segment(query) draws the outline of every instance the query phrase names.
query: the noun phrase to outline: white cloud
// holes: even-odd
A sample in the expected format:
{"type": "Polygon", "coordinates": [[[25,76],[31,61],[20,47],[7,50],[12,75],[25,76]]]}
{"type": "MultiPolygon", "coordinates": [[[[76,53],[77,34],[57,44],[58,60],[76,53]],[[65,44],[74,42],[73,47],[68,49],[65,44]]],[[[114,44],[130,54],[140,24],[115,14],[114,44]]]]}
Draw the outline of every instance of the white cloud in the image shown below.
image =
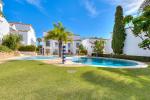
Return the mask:
{"type": "Polygon", "coordinates": [[[24,2],[34,6],[38,9],[40,9],[38,10],[44,14],[44,15],[48,16],[48,15],[45,10],[42,4],[48,0],[16,0],[16,2],[20,3],[24,3],[24,2]]]}
{"type": "Polygon", "coordinates": [[[95,5],[94,4],[91,0],[84,0],[84,6],[85,8],[88,12],[90,16],[95,17],[98,15],[98,12],[95,5]]]}
{"type": "Polygon", "coordinates": [[[44,8],[42,6],[42,0],[26,0],[26,2],[39,8],[40,9],[44,8]]]}
{"type": "Polygon", "coordinates": [[[143,2],[145,0],[108,0],[106,1],[112,4],[117,6],[118,5],[124,6],[123,7],[126,15],[129,14],[136,14],[140,6],[143,2]]]}

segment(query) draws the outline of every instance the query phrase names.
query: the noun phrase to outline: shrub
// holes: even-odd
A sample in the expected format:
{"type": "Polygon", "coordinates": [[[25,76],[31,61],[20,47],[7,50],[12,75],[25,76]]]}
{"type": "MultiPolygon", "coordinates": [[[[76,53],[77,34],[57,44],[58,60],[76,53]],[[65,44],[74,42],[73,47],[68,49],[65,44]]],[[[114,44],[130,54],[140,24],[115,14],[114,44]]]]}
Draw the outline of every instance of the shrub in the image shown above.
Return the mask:
{"type": "Polygon", "coordinates": [[[12,52],[12,50],[5,46],[1,45],[0,46],[0,52],[12,52]]]}
{"type": "Polygon", "coordinates": [[[87,55],[87,51],[85,47],[81,44],[79,47],[79,55],[87,55]]]}
{"type": "Polygon", "coordinates": [[[36,46],[32,45],[27,45],[29,46],[20,46],[18,50],[21,51],[28,51],[33,52],[34,51],[35,53],[36,49],[36,46]]]}
{"type": "Polygon", "coordinates": [[[40,49],[42,49],[42,45],[38,45],[36,48],[36,50],[39,54],[40,53],[40,49]]]}
{"type": "Polygon", "coordinates": [[[13,50],[17,50],[19,46],[22,39],[22,36],[18,34],[7,34],[9,35],[5,35],[2,41],[2,45],[6,46],[11,49],[13,50]]]}
{"type": "Polygon", "coordinates": [[[104,46],[105,42],[104,40],[98,40],[94,42],[94,52],[97,54],[103,54],[104,50],[104,46]]]}

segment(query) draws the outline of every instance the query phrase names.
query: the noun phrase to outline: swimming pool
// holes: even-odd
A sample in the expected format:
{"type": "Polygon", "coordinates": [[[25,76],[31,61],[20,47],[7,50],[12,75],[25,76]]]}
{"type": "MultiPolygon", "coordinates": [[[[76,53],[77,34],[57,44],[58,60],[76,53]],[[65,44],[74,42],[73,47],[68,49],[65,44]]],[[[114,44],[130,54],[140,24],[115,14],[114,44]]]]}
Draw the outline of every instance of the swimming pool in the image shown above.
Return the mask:
{"type": "Polygon", "coordinates": [[[30,56],[28,57],[22,57],[15,59],[18,60],[49,60],[58,58],[58,56],[30,56]]]}
{"type": "Polygon", "coordinates": [[[147,65],[143,63],[129,60],[118,59],[112,58],[107,58],[101,57],[95,58],[81,57],[75,57],[77,58],[73,58],[72,60],[74,63],[78,63],[92,66],[97,67],[105,67],[120,68],[140,68],[147,67],[147,65]]]}
{"type": "MultiPolygon", "coordinates": [[[[118,59],[112,58],[96,57],[92,58],[86,57],[81,57],[75,56],[77,57],[66,57],[66,61],[72,61],[73,63],[78,65],[79,64],[91,66],[96,67],[103,67],[118,68],[145,68],[149,66],[145,64],[140,62],[128,60],[118,59]]],[[[23,57],[15,58],[15,60],[54,60],[60,58],[57,56],[29,56],[27,57],[23,57]]]]}

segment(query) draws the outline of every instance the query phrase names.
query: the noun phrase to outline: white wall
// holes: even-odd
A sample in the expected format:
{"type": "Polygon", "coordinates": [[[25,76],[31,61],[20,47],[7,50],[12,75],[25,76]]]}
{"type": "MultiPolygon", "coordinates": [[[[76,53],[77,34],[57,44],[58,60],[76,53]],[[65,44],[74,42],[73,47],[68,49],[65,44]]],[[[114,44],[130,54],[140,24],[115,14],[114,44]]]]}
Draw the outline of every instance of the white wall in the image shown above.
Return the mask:
{"type": "Polygon", "coordinates": [[[113,51],[111,47],[112,42],[111,44],[112,39],[109,39],[105,41],[105,46],[104,50],[105,52],[103,53],[109,54],[113,53],[113,51]]]}
{"type": "Polygon", "coordinates": [[[27,36],[28,40],[26,41],[28,41],[28,45],[36,45],[36,37],[35,32],[32,26],[30,26],[30,30],[28,32],[28,38],[27,36]]]}
{"type": "Polygon", "coordinates": [[[0,1],[0,11],[3,12],[3,5],[1,0],[0,1]]]}
{"type": "Polygon", "coordinates": [[[1,17],[0,18],[0,44],[2,41],[3,36],[9,34],[9,24],[5,18],[1,17]]]}
{"type": "Polygon", "coordinates": [[[23,40],[20,42],[24,45],[27,45],[28,43],[28,39],[27,32],[21,32],[17,33],[20,34],[22,36],[23,40]]]}
{"type": "Polygon", "coordinates": [[[130,55],[145,56],[150,56],[150,50],[145,50],[141,48],[139,48],[138,44],[142,42],[142,41],[139,37],[135,37],[132,33],[130,29],[128,29],[126,30],[127,36],[125,42],[124,50],[124,54],[130,55]]]}
{"type": "Polygon", "coordinates": [[[93,48],[94,44],[93,43],[97,40],[99,39],[84,39],[83,41],[82,39],[82,44],[86,49],[89,56],[91,56],[93,52],[93,48]]]}
{"type": "MultiPolygon", "coordinates": [[[[135,37],[132,33],[130,29],[127,29],[126,31],[127,37],[126,35],[125,45],[123,51],[125,52],[123,53],[127,55],[140,56],[149,56],[150,58],[150,50],[145,50],[141,48],[140,49],[138,45],[141,41],[142,40],[138,37],[135,37]]],[[[113,52],[111,48],[111,39],[107,41],[106,44],[105,49],[107,54],[113,53],[113,52]]]]}

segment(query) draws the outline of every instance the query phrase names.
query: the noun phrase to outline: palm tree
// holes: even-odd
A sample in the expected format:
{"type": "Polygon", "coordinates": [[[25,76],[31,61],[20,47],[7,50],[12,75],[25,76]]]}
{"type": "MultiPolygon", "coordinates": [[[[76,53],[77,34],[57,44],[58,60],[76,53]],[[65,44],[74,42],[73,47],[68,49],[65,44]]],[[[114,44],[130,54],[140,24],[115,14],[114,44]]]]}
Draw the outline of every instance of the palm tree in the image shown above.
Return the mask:
{"type": "Polygon", "coordinates": [[[46,36],[44,37],[46,41],[50,39],[53,39],[58,41],[59,47],[59,57],[63,56],[62,55],[61,52],[62,54],[61,50],[62,51],[63,42],[66,43],[68,41],[72,41],[72,38],[71,38],[73,35],[71,32],[67,31],[65,27],[64,27],[62,23],[58,22],[59,23],[54,24],[54,29],[49,31],[48,32],[46,36]]]}
{"type": "Polygon", "coordinates": [[[39,44],[43,41],[42,40],[41,38],[37,38],[38,44],[39,47],[41,45],[39,44]]]}

